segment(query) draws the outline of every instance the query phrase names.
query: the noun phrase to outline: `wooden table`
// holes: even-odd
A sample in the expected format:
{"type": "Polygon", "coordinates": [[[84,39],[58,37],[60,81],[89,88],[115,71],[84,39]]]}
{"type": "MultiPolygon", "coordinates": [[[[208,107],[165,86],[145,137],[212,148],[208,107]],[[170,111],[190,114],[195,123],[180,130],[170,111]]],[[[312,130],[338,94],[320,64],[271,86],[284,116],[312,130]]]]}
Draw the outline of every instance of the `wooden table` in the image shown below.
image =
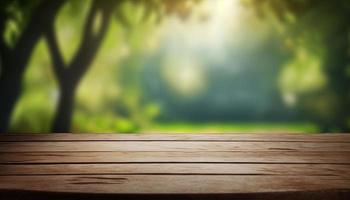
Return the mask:
{"type": "Polygon", "coordinates": [[[140,135],[124,134],[47,134],[43,135],[0,135],[0,199],[116,199],[185,199],[345,199],[350,200],[350,134],[295,135],[259,134],[249,135],[243,134],[179,135],[156,135],[144,134],[140,135]]]}

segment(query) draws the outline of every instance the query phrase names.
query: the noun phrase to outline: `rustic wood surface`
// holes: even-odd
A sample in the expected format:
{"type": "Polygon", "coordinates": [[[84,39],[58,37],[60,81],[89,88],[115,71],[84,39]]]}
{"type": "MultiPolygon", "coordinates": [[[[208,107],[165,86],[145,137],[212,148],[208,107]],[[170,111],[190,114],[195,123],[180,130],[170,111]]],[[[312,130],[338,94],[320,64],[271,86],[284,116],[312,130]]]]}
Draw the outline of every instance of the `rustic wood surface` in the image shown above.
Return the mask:
{"type": "Polygon", "coordinates": [[[281,134],[177,134],[173,135],[165,134],[143,134],[139,135],[121,134],[46,134],[36,135],[6,134],[0,136],[0,199],[68,199],[91,198],[109,199],[117,197],[131,199],[153,199],[158,197],[162,199],[175,199],[175,197],[186,199],[345,199],[350,199],[350,134],[319,134],[315,135],[281,134]]]}

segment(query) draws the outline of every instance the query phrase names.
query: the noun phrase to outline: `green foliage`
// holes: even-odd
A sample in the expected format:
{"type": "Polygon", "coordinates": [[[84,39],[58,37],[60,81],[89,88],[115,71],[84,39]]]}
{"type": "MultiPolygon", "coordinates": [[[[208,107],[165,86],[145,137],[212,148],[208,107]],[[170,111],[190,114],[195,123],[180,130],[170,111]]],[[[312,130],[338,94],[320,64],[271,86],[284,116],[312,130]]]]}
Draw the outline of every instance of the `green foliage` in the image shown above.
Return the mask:
{"type": "Polygon", "coordinates": [[[27,26],[28,20],[32,14],[33,10],[34,10],[41,0],[34,0],[30,1],[20,0],[2,0],[0,4],[0,14],[1,20],[0,24],[2,32],[2,37],[7,45],[12,48],[14,46],[22,32],[25,27],[27,26]]]}
{"type": "Polygon", "coordinates": [[[124,133],[133,133],[139,131],[139,127],[137,127],[135,123],[134,123],[130,120],[126,118],[122,118],[118,117],[118,118],[113,114],[107,115],[107,114],[95,116],[89,115],[87,115],[78,111],[75,115],[73,121],[72,133],[73,132],[79,132],[77,133],[86,132],[90,132],[92,131],[96,133],[113,133],[117,132],[124,133]]]}
{"type": "Polygon", "coordinates": [[[55,21],[55,29],[58,40],[59,46],[64,59],[65,63],[69,63],[75,54],[80,44],[81,36],[83,32],[84,21],[88,13],[89,9],[91,5],[91,0],[76,0],[72,1],[68,1],[63,7],[58,14],[55,21]]]}
{"type": "Polygon", "coordinates": [[[350,126],[347,122],[350,118],[350,113],[343,108],[349,106],[350,99],[348,95],[350,91],[349,85],[350,81],[350,76],[345,75],[349,67],[348,63],[349,57],[348,53],[350,45],[349,41],[350,29],[349,23],[350,11],[349,1],[345,0],[330,1],[324,0],[317,1],[307,0],[290,1],[260,0],[249,0],[244,1],[255,10],[258,14],[266,16],[272,16],[278,19],[279,28],[286,39],[286,46],[296,55],[286,65],[280,80],[283,93],[288,93],[289,99],[300,99],[299,105],[306,113],[323,127],[325,131],[333,131],[329,129],[340,131],[350,130],[350,126]]]}
{"type": "MultiPolygon", "coordinates": [[[[210,28],[195,32],[192,39],[205,38],[191,50],[192,41],[182,41],[181,37],[187,37],[185,28],[172,35],[177,38],[179,48],[165,53],[168,44],[172,42],[161,37],[160,33],[166,32],[166,23],[178,23],[186,28],[194,30],[204,24],[209,26],[210,16],[205,13],[193,12],[200,5],[198,0],[126,0],[118,2],[102,45],[88,71],[78,86],[74,111],[72,132],[136,132],[160,130],[165,131],[250,131],[260,130],[273,131],[298,131],[314,132],[318,130],[314,125],[293,123],[230,123],[238,118],[248,121],[250,116],[272,122],[280,112],[289,120],[296,120],[294,112],[302,114],[301,120],[316,122],[322,130],[327,129],[333,131],[342,130],[338,122],[350,119],[344,111],[348,103],[342,95],[348,88],[341,85],[347,85],[350,75],[349,65],[343,65],[345,59],[338,47],[350,42],[340,36],[349,28],[348,19],[350,7],[349,1],[343,0],[334,1],[288,0],[243,0],[246,6],[251,8],[265,20],[254,18],[246,7],[239,19],[226,19],[225,23],[236,20],[238,25],[230,30],[227,35],[221,33],[215,36],[220,39],[228,37],[224,42],[225,48],[221,50],[215,49],[218,40],[205,47],[201,43],[208,43],[206,36],[212,34],[210,28]],[[193,121],[208,120],[204,113],[210,113],[218,120],[231,121],[226,123],[194,123],[193,121]],[[155,93],[145,86],[147,78],[154,82],[155,93]],[[172,119],[188,120],[182,123],[158,122],[172,119]],[[281,104],[280,93],[288,107],[281,104]]],[[[48,132],[60,92],[52,71],[52,63],[44,40],[40,40],[33,53],[24,78],[23,92],[12,119],[11,130],[17,132],[48,132]]],[[[60,50],[66,63],[70,63],[79,48],[84,24],[92,1],[76,0],[66,2],[57,17],[54,25],[60,50]]],[[[36,6],[41,1],[3,0],[0,4],[1,23],[5,22],[3,36],[7,45],[13,47],[20,36],[36,6]]],[[[101,17],[97,17],[94,22],[93,30],[98,30],[101,23],[101,17]]],[[[221,27],[212,26],[220,32],[221,27]]]]}
{"type": "MultiPolygon", "coordinates": [[[[124,26],[120,17],[116,17],[110,25],[110,30],[104,40],[104,44],[92,67],[91,71],[80,85],[77,100],[73,127],[75,132],[88,131],[99,131],[108,130],[112,131],[133,132],[137,130],[158,113],[157,108],[154,104],[141,101],[141,95],[138,83],[140,64],[136,57],[146,52],[149,48],[143,44],[147,33],[151,38],[153,29],[155,29],[157,8],[161,8],[162,13],[173,13],[185,9],[175,6],[184,2],[140,1],[124,1],[117,12],[117,16],[123,15],[128,21],[129,27],[124,26]],[[116,107],[115,102],[119,101],[121,105],[125,105],[129,118],[125,118],[121,113],[111,111],[111,107],[116,107]],[[91,119],[90,115],[99,115],[91,119]],[[122,64],[127,67],[117,67],[122,64]],[[126,81],[125,76],[131,78],[126,81]]],[[[52,77],[49,57],[42,40],[33,54],[25,76],[25,86],[22,97],[16,109],[12,122],[12,131],[21,131],[30,130],[34,132],[49,131],[52,116],[59,92],[57,85],[52,77]]],[[[64,61],[68,64],[76,52],[81,38],[83,27],[91,1],[68,1],[59,13],[55,23],[55,29],[60,50],[63,54],[64,61]]],[[[35,7],[40,1],[5,1],[1,1],[1,15],[6,17],[6,30],[3,35],[10,46],[14,45],[35,7]]],[[[98,18],[94,23],[94,27],[98,27],[98,18]]]]}
{"type": "Polygon", "coordinates": [[[280,80],[280,86],[282,92],[294,95],[299,95],[304,93],[316,91],[325,88],[326,82],[326,76],[322,70],[321,59],[320,55],[315,52],[310,51],[302,46],[295,50],[295,57],[286,63],[281,73],[280,80]]]}
{"type": "Polygon", "coordinates": [[[315,133],[320,130],[312,123],[289,123],[257,122],[243,122],[239,123],[221,122],[192,123],[186,122],[162,122],[160,123],[156,123],[144,131],[147,132],[156,132],[165,133],[163,132],[172,133],[217,133],[315,133]]]}
{"type": "Polygon", "coordinates": [[[26,73],[24,79],[24,86],[21,98],[16,107],[12,120],[11,127],[11,131],[16,132],[48,132],[50,129],[51,119],[54,112],[54,109],[58,94],[58,92],[55,88],[54,78],[50,66],[50,62],[44,40],[40,40],[33,53],[26,73]]]}

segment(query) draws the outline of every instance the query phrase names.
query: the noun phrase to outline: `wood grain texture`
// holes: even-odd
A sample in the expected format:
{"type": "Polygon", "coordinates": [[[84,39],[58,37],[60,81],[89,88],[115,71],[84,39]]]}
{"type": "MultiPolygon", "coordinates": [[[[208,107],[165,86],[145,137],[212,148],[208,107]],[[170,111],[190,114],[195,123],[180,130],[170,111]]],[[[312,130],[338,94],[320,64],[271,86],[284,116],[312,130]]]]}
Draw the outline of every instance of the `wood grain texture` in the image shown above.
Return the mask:
{"type": "Polygon", "coordinates": [[[133,175],[82,175],[34,176],[1,176],[0,188],[5,189],[24,189],[38,191],[73,192],[90,193],[117,193],[121,194],[126,193],[146,194],[161,193],[238,193],[263,192],[272,192],[310,190],[321,190],[344,189],[349,189],[350,179],[336,176],[281,176],[229,175],[220,176],[218,175],[133,175]]]}
{"type": "Polygon", "coordinates": [[[82,134],[60,134],[28,135],[13,134],[0,136],[0,199],[78,199],[76,194],[85,194],[96,199],[103,197],[107,199],[123,198],[132,199],[171,199],[178,195],[192,199],[248,199],[249,195],[253,199],[350,199],[350,135],[342,134],[306,135],[290,134],[286,135],[266,134],[223,134],[219,135],[211,134],[190,135],[182,134],[164,135],[146,134],[142,135],[82,134]]]}
{"type": "Polygon", "coordinates": [[[268,175],[272,176],[289,175],[318,176],[337,176],[350,178],[350,164],[266,164],[242,164],[220,163],[149,163],[130,163],[126,164],[52,164],[22,165],[0,165],[0,176],[15,175],[80,175],[84,174],[105,175],[143,175],[147,174],[168,175],[252,175],[268,175]]]}
{"type": "Polygon", "coordinates": [[[350,164],[350,152],[338,152],[334,151],[324,152],[301,152],[297,151],[293,152],[287,151],[267,151],[221,152],[184,152],[178,151],[180,152],[44,152],[0,153],[0,164],[8,164],[12,163],[25,164],[50,163],[77,163],[75,164],[83,163],[87,164],[92,163],[128,163],[132,162],[145,163],[198,163],[307,163],[313,163],[346,164],[350,164]]]}
{"type": "Polygon", "coordinates": [[[350,143],[343,143],[333,142],[335,143],[303,142],[225,142],[227,141],[219,142],[204,142],[200,141],[196,142],[190,141],[150,141],[146,142],[134,141],[117,142],[113,141],[106,142],[98,141],[90,142],[83,141],[75,142],[1,142],[0,147],[0,152],[54,152],[67,151],[71,152],[82,151],[91,151],[95,152],[102,151],[116,151],[120,152],[127,151],[200,151],[204,152],[211,151],[283,151],[350,151],[350,143]]]}
{"type": "Polygon", "coordinates": [[[350,134],[314,134],[310,135],[298,134],[232,134],[168,134],[100,134],[88,134],[84,133],[80,134],[70,134],[62,133],[60,134],[4,134],[0,136],[0,141],[4,142],[9,141],[9,142],[32,141],[80,141],[239,141],[258,141],[269,142],[273,141],[288,142],[342,142],[350,143],[350,134]]]}

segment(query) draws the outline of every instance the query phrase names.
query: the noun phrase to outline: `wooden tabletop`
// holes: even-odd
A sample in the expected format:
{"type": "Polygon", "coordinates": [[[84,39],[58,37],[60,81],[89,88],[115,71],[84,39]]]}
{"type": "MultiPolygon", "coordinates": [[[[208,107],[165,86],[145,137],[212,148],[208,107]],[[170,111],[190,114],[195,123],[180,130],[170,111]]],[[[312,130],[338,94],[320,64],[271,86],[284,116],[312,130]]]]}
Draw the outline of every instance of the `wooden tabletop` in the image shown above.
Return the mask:
{"type": "Polygon", "coordinates": [[[176,134],[171,135],[167,134],[156,135],[152,134],[73,134],[7,135],[0,135],[0,199],[30,199],[34,196],[39,199],[56,198],[68,199],[85,198],[111,198],[120,197],[140,199],[153,199],[158,196],[164,199],[172,199],[178,197],[193,199],[260,199],[350,199],[350,135],[344,134],[288,135],[282,134],[176,134]]]}

